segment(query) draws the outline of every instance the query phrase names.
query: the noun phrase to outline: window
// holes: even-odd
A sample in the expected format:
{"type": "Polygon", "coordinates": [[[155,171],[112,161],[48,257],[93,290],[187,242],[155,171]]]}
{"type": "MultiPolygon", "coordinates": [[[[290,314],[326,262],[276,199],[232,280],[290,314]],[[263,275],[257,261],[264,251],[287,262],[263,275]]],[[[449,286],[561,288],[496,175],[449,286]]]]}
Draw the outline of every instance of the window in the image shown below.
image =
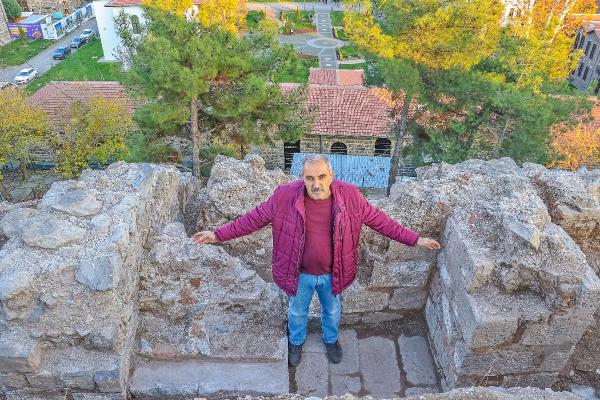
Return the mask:
{"type": "Polygon", "coordinates": [[[580,64],[577,72],[577,76],[581,76],[581,73],[583,68],[583,64],[580,64]]]}
{"type": "Polygon", "coordinates": [[[590,53],[589,58],[593,60],[594,55],[596,50],[597,45],[594,43],[592,47],[592,49],[590,53]]]}
{"type": "Polygon", "coordinates": [[[588,55],[589,48],[591,43],[591,41],[587,41],[587,42],[584,52],[585,55],[588,55]]]}
{"type": "Polygon", "coordinates": [[[347,155],[347,147],[344,143],[338,142],[336,142],[332,144],[330,152],[333,154],[338,154],[347,155]]]}
{"type": "Polygon", "coordinates": [[[585,81],[587,79],[588,71],[589,73],[589,68],[590,67],[586,66],[582,79],[585,81]]]}
{"type": "Polygon", "coordinates": [[[581,33],[579,32],[578,31],[574,42],[574,49],[578,49],[579,47],[580,41],[582,37],[581,33]]]}
{"type": "Polygon", "coordinates": [[[299,153],[300,151],[300,141],[295,141],[297,142],[284,142],[284,168],[285,170],[289,170],[292,166],[293,158],[294,153],[299,153]]]}
{"type": "Polygon", "coordinates": [[[374,155],[377,156],[390,156],[391,152],[391,142],[389,139],[385,138],[377,138],[375,142],[375,148],[374,155]]]}
{"type": "Polygon", "coordinates": [[[142,33],[141,32],[141,27],[139,17],[136,15],[132,15],[130,16],[132,27],[133,33],[138,34],[142,33]]]}

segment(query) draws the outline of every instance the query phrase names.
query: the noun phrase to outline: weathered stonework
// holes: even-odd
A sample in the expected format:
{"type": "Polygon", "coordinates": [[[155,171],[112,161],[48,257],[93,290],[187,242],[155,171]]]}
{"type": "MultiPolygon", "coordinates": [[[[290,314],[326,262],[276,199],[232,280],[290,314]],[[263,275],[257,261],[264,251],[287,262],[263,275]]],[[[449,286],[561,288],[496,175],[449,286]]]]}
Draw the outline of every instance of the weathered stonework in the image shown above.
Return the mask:
{"type": "MultiPolygon", "coordinates": [[[[19,206],[0,205],[0,226],[6,241],[0,249],[0,389],[7,399],[57,399],[68,388],[75,399],[188,396],[209,396],[219,392],[280,394],[290,390],[286,365],[285,311],[287,298],[270,280],[272,238],[269,228],[224,244],[197,246],[188,237],[199,229],[210,229],[236,218],[268,198],[276,186],[293,178],[279,170],[266,170],[263,159],[252,154],[243,161],[217,156],[209,181],[203,188],[196,179],[169,166],[117,163],[102,171],[85,171],[78,181],[56,182],[40,202],[19,206]]],[[[357,324],[387,321],[425,312],[434,361],[442,375],[443,389],[476,385],[549,387],[569,362],[581,369],[600,368],[587,353],[598,344],[597,313],[600,303],[600,281],[595,272],[599,214],[597,173],[557,173],[529,163],[522,168],[508,159],[489,161],[472,160],[452,166],[444,164],[419,169],[416,181],[395,184],[390,196],[373,203],[404,225],[442,243],[440,252],[396,244],[367,227],[362,230],[358,280],[343,295],[343,322],[357,324]]],[[[394,392],[421,393],[433,390],[431,368],[420,372],[415,366],[403,381],[389,382],[394,392]]],[[[553,392],[469,389],[485,398],[575,398],[553,392]]],[[[427,354],[425,340],[407,336],[397,340],[405,365],[421,365],[419,354],[427,354]]],[[[329,382],[336,387],[357,388],[363,383],[373,390],[384,390],[377,375],[362,383],[348,376],[329,382]]],[[[377,364],[371,356],[381,349],[361,337],[363,364],[377,364]]],[[[425,398],[446,398],[435,394],[424,394],[425,398]]]]}
{"type": "Polygon", "coordinates": [[[0,4],[0,40],[3,44],[9,41],[11,37],[8,28],[7,24],[8,22],[7,16],[3,5],[0,4]]]}

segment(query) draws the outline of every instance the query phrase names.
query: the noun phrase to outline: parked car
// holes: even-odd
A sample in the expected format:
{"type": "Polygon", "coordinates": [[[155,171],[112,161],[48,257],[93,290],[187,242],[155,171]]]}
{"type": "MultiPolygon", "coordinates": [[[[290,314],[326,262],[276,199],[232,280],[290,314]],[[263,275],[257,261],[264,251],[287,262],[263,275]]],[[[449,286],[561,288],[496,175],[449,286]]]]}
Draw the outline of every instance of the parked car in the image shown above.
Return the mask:
{"type": "Polygon", "coordinates": [[[70,47],[58,47],[53,55],[53,59],[57,60],[60,59],[65,59],[71,52],[71,51],[70,47]]]}
{"type": "Polygon", "coordinates": [[[78,48],[84,45],[87,41],[88,40],[80,37],[76,37],[75,39],[74,37],[70,43],[70,47],[73,48],[78,48]]]}
{"type": "Polygon", "coordinates": [[[14,79],[16,84],[23,84],[28,82],[38,76],[38,72],[37,69],[33,68],[26,68],[19,71],[19,72],[14,79]]]}
{"type": "Polygon", "coordinates": [[[91,40],[95,35],[95,31],[92,29],[84,29],[80,35],[80,36],[82,39],[91,40]]]}

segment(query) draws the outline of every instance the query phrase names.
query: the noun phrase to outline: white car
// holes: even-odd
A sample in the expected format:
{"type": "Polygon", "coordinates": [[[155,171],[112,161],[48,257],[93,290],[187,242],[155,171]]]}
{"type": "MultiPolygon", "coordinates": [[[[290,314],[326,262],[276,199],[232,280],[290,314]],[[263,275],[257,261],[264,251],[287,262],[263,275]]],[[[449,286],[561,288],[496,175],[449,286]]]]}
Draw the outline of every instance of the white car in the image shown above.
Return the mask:
{"type": "Polygon", "coordinates": [[[19,71],[19,72],[14,79],[16,84],[23,84],[28,82],[38,76],[38,72],[37,69],[33,68],[26,68],[19,71]]]}
{"type": "Polygon", "coordinates": [[[93,29],[84,29],[80,35],[80,38],[84,39],[88,41],[93,37],[95,36],[95,33],[93,29]]]}

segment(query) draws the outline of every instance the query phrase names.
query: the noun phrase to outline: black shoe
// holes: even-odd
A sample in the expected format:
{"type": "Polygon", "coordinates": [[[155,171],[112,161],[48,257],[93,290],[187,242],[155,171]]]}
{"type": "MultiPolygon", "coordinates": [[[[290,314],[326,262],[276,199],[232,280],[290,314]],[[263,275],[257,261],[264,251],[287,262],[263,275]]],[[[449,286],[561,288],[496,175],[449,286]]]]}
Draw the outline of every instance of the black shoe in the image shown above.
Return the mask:
{"type": "Polygon", "coordinates": [[[341,362],[342,358],[342,350],[341,346],[337,340],[334,344],[326,344],[325,342],[325,346],[327,351],[327,356],[330,362],[336,364],[341,362]]]}
{"type": "Polygon", "coordinates": [[[298,366],[300,364],[302,355],[302,344],[298,345],[295,345],[288,342],[288,362],[289,366],[294,367],[298,366]]]}

